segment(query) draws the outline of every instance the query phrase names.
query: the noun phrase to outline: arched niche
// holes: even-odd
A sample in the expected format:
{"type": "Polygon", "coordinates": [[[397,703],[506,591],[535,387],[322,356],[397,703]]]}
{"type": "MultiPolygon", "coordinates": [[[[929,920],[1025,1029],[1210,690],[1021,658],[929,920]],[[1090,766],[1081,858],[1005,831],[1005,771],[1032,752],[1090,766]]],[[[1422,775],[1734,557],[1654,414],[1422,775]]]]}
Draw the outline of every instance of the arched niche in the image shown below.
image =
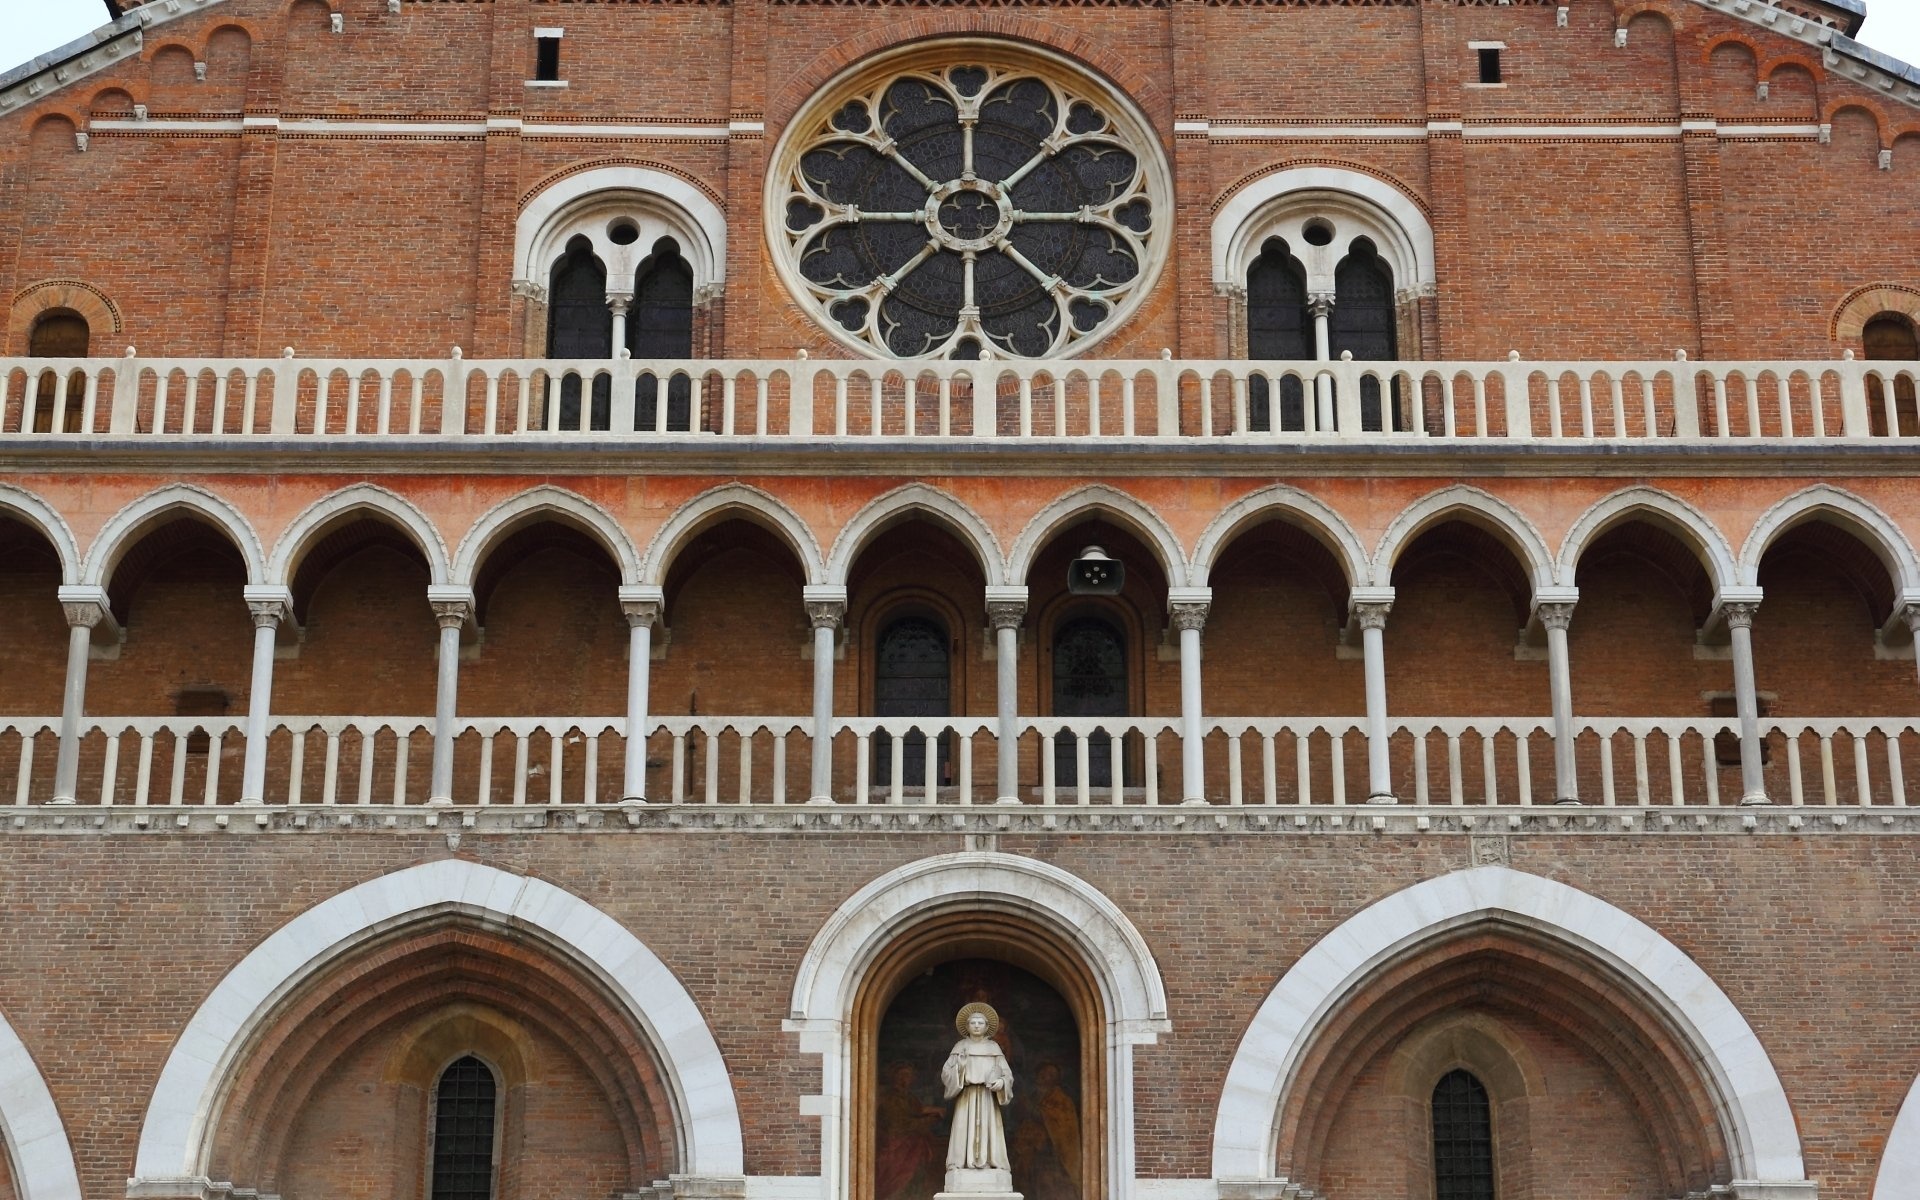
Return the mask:
{"type": "MultiPolygon", "coordinates": [[[[974,851],[937,856],[906,864],[874,880],[846,900],[816,935],[796,976],[787,1029],[798,1035],[801,1052],[822,1058],[822,1095],[807,1100],[807,1114],[821,1117],[821,1184],[825,1196],[871,1196],[871,1114],[878,1034],[874,1021],[917,970],[970,957],[1007,962],[1044,979],[1072,1004],[1083,1043],[1083,1092],[1101,1099],[1084,1105],[1083,1127],[1098,1145],[1100,1196],[1131,1200],[1134,1172],[1132,1048],[1169,1029],[1164,988],[1150,950],[1128,917],[1106,895],[1062,869],[1016,855],[974,851]]],[[[1023,1066],[1011,1062],[1019,1089],[1023,1066]]]]}

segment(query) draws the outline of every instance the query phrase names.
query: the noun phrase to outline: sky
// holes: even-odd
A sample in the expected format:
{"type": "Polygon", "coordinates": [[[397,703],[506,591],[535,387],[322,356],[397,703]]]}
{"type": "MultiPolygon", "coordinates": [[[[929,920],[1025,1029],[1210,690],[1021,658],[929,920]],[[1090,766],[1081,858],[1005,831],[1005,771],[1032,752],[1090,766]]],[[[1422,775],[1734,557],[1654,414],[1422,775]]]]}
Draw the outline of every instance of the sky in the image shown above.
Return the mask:
{"type": "MultiPolygon", "coordinates": [[[[0,71],[81,36],[108,20],[103,0],[0,0],[0,71]]],[[[1860,37],[1866,44],[1907,62],[1920,64],[1920,0],[1868,0],[1869,15],[1860,37]]]]}

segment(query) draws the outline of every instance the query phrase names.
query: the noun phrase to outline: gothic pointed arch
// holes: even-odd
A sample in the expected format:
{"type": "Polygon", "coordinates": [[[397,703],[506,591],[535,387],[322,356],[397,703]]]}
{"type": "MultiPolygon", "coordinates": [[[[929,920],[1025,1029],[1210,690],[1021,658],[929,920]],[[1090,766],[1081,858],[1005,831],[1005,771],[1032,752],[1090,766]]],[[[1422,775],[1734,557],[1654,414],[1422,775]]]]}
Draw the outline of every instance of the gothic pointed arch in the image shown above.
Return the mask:
{"type": "Polygon", "coordinates": [[[1170,586],[1183,586],[1187,581],[1187,560],[1177,537],[1159,514],[1138,499],[1106,484],[1091,484],[1069,492],[1053,501],[1033,516],[1019,534],[1009,554],[1006,578],[1016,584],[1024,584],[1035,562],[1054,535],[1088,517],[1101,516],[1110,518],[1133,534],[1153,552],[1170,586]]]}
{"type": "Polygon", "coordinates": [[[174,517],[186,517],[204,523],[229,538],[245,563],[248,584],[263,584],[266,579],[265,556],[259,539],[248,520],[228,501],[204,489],[188,484],[173,484],[155,490],[126,505],[105,523],[92,542],[81,577],[85,584],[106,587],[123,555],[145,534],[174,517]]]}
{"type": "Polygon", "coordinates": [[[1527,517],[1509,503],[1478,488],[1458,484],[1429,494],[1402,511],[1383,535],[1373,557],[1374,584],[1391,586],[1393,570],[1401,555],[1423,531],[1442,521],[1457,518],[1479,527],[1507,545],[1528,574],[1535,589],[1553,585],[1552,556],[1541,533],[1527,517]]]}
{"type": "Polygon", "coordinates": [[[7,1156],[11,1178],[22,1200],[81,1200],[82,1194],[71,1147],[59,1110],[33,1057],[4,1015],[0,1015],[0,1154],[7,1156]]]}
{"type": "Polygon", "coordinates": [[[835,541],[826,567],[826,579],[834,585],[844,585],[861,550],[876,536],[904,520],[925,516],[949,531],[973,554],[989,587],[1004,583],[1004,559],[992,530],[978,513],[951,494],[917,481],[889,491],[866,504],[844,526],[835,541]]]}
{"type": "Polygon", "coordinates": [[[676,555],[695,537],[718,522],[738,517],[766,528],[791,549],[807,584],[816,585],[826,582],[826,568],[819,544],[810,527],[786,504],[759,488],[735,483],[711,488],[681,505],[659,529],[648,544],[640,571],[640,583],[663,587],[676,555]]]}
{"type": "Polygon", "coordinates": [[[579,494],[556,487],[541,486],[515,496],[495,506],[475,522],[461,542],[453,560],[451,577],[456,586],[472,587],[488,552],[515,532],[543,520],[553,520],[577,529],[602,547],[618,570],[623,584],[635,581],[639,574],[639,558],[629,534],[606,509],[579,494]]]}

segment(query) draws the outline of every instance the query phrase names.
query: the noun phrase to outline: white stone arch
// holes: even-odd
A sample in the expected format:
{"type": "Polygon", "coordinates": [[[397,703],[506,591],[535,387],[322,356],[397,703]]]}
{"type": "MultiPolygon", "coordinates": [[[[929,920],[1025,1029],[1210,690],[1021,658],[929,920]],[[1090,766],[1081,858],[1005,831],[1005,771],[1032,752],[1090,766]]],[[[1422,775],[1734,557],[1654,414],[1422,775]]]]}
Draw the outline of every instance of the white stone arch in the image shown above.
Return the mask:
{"type": "Polygon", "coordinates": [[[1125,913],[1098,889],[1068,872],[1033,859],[997,852],[967,851],[921,859],[885,873],[849,897],[815,935],[796,976],[786,1029],[799,1035],[800,1052],[822,1056],[822,1096],[804,1112],[821,1115],[823,1194],[830,1200],[848,1195],[851,1169],[852,1008],[870,966],[897,936],[922,921],[952,910],[1011,913],[1041,925],[1079,953],[1100,986],[1107,1023],[1105,1042],[1109,1093],[1106,1151],[1111,1197],[1130,1200],[1134,1191],[1132,1046],[1152,1043],[1169,1028],[1165,992],[1151,950],[1125,913]]]}
{"type": "Polygon", "coordinates": [[[1303,528],[1323,543],[1341,565],[1350,588],[1366,586],[1371,576],[1370,561],[1359,538],[1345,518],[1323,500],[1287,485],[1275,485],[1249,494],[1225,508],[1204,530],[1196,546],[1189,569],[1189,582],[1196,587],[1208,585],[1210,573],[1220,555],[1243,532],[1270,518],[1285,519],[1303,528]]]}
{"type": "Polygon", "coordinates": [[[837,586],[845,586],[854,561],[872,538],[901,521],[917,515],[927,515],[954,534],[972,550],[989,587],[1004,583],[1004,558],[992,530],[973,508],[948,493],[918,481],[895,489],[871,500],[844,525],[835,542],[825,568],[825,582],[837,586]]]}
{"type": "Polygon", "coordinates": [[[692,270],[696,302],[724,285],[726,257],[726,216],[717,203],[698,187],[668,172],[628,163],[588,169],[557,180],[527,202],[516,221],[514,270],[515,284],[540,289],[547,287],[552,268],[573,236],[587,236],[608,272],[608,291],[632,292],[635,270],[662,236],[673,237],[692,270]],[[609,238],[609,227],[623,217],[638,227],[639,238],[627,246],[618,245],[609,238]]]}
{"type": "Polygon", "coordinates": [[[1739,574],[1729,542],[1714,523],[1696,508],[1672,494],[1647,486],[1636,486],[1615,492],[1592,505],[1576,520],[1563,541],[1557,568],[1560,584],[1573,586],[1580,558],[1593,541],[1613,527],[1644,513],[1654,518],[1653,523],[1679,533],[1700,560],[1717,595],[1738,584],[1739,574]]]}
{"type": "Polygon", "coordinates": [[[276,586],[291,586],[293,577],[317,533],[343,516],[355,512],[377,513],[406,534],[421,552],[430,572],[430,585],[445,585],[451,579],[447,548],[436,527],[417,506],[390,490],[362,482],[317,499],[293,519],[277,541],[268,564],[267,582],[276,586]]]}
{"type": "Polygon", "coordinates": [[[40,532],[54,549],[59,560],[62,585],[78,584],[81,574],[81,561],[71,529],[57,511],[41,497],[27,490],[6,484],[0,484],[0,511],[12,516],[40,532]]]}
{"type": "Polygon", "coordinates": [[[1883,1152],[1871,1200],[1915,1200],[1920,1197],[1920,1079],[1916,1079],[1899,1109],[1883,1152]]]}
{"type": "Polygon", "coordinates": [[[171,484],[155,490],[127,504],[105,523],[93,540],[82,574],[83,584],[105,588],[125,551],[147,532],[176,513],[191,513],[228,535],[245,562],[248,585],[265,584],[265,558],[259,538],[246,518],[229,501],[192,484],[171,484]]]}
{"type": "Polygon", "coordinates": [[[1427,941],[1478,923],[1506,923],[1544,934],[1609,967],[1638,991],[1687,1044],[1718,1109],[1735,1180],[1809,1188],[1796,1124],[1787,1096],[1762,1044],[1732,1001],[1690,957],[1647,924],[1598,897],[1551,879],[1489,865],[1430,879],[1373,902],[1323,937],[1287,971],[1260,1007],[1230,1063],[1218,1110],[1211,1155],[1216,1181],[1272,1179],[1277,1165],[1279,1117],[1318,1028],[1385,965],[1427,941]]]}
{"type": "Polygon", "coordinates": [[[0,1014],[0,1138],[20,1200],[82,1200],[82,1193],[69,1141],[57,1107],[33,1057],[4,1016],[0,1014]]]}
{"type": "Polygon", "coordinates": [[[819,543],[810,527],[786,504],[759,488],[737,483],[714,487],[687,501],[664,523],[649,543],[642,565],[640,583],[662,587],[674,559],[692,537],[719,522],[738,515],[768,529],[785,542],[801,564],[807,585],[816,586],[826,583],[826,567],[819,543]]]}
{"type": "Polygon", "coordinates": [[[454,586],[472,588],[481,563],[502,538],[538,521],[551,519],[578,528],[603,546],[618,567],[622,585],[630,585],[638,579],[639,561],[632,541],[625,529],[602,507],[576,493],[545,484],[500,502],[481,516],[463,538],[453,561],[450,580],[454,586]]]}
{"type": "Polygon", "coordinates": [[[743,1136],[730,1076],[703,1014],[671,970],[625,926],[585,900],[551,884],[472,861],[444,859],[381,875],[337,894],[302,912],[268,936],[222,978],[189,1020],[164,1064],[141,1126],[131,1191],[140,1186],[204,1179],[222,1106],[247,1048],[289,995],[317,973],[399,926],[456,912],[532,938],[592,975],[644,1033],[658,1057],[670,1096],[682,1173],[738,1177],[743,1174],[743,1136]]]}
{"type": "Polygon", "coordinates": [[[1187,560],[1178,539],[1162,518],[1139,499],[1106,484],[1092,484],[1077,488],[1057,498],[1033,516],[1019,534],[1009,555],[1006,578],[1013,586],[1025,585],[1035,560],[1054,535],[1085,517],[1096,514],[1111,517],[1134,533],[1157,557],[1171,588],[1187,585],[1187,560]]]}
{"type": "Polygon", "coordinates": [[[1284,237],[1307,271],[1309,291],[1332,293],[1334,268],[1346,257],[1354,237],[1368,236],[1393,270],[1396,291],[1432,288],[1436,281],[1434,235],[1428,216],[1407,192],[1371,174],[1337,166],[1320,165],[1284,169],[1256,178],[1231,196],[1215,215],[1211,229],[1213,279],[1218,288],[1244,287],[1249,267],[1268,237],[1284,237]],[[1335,236],[1327,247],[1311,247],[1301,236],[1305,226],[1318,218],[1332,226],[1335,236]]]}
{"type": "Polygon", "coordinates": [[[1744,542],[1740,560],[1740,580],[1743,585],[1756,586],[1762,557],[1779,536],[1808,521],[1824,519],[1853,535],[1875,552],[1886,568],[1896,593],[1907,592],[1920,596],[1920,570],[1911,541],[1889,516],[1862,498],[1824,483],[1802,489],[1774,504],[1760,517],[1744,542]]]}
{"type": "Polygon", "coordinates": [[[1379,586],[1391,586],[1394,567],[1405,549],[1427,528],[1448,518],[1459,518],[1489,529],[1512,547],[1536,591],[1554,584],[1553,558],[1545,540],[1533,522],[1511,504],[1477,487],[1455,485],[1427,494],[1401,512],[1384,533],[1373,557],[1373,582],[1379,586]]]}

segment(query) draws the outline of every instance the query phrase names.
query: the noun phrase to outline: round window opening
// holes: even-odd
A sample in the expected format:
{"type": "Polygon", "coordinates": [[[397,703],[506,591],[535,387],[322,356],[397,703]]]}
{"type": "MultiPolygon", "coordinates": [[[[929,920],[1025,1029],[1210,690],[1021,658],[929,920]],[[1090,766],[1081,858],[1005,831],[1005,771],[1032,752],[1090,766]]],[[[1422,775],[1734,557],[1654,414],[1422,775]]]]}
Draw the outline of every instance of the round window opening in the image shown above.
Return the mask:
{"type": "Polygon", "coordinates": [[[1134,107],[1105,85],[1057,60],[985,42],[919,48],[911,57],[862,68],[816,97],[791,124],[775,159],[767,211],[784,278],[830,332],[860,353],[905,358],[1049,357],[1076,354],[1122,323],[1150,288],[1161,264],[1171,213],[1161,148],[1134,107]]]}

